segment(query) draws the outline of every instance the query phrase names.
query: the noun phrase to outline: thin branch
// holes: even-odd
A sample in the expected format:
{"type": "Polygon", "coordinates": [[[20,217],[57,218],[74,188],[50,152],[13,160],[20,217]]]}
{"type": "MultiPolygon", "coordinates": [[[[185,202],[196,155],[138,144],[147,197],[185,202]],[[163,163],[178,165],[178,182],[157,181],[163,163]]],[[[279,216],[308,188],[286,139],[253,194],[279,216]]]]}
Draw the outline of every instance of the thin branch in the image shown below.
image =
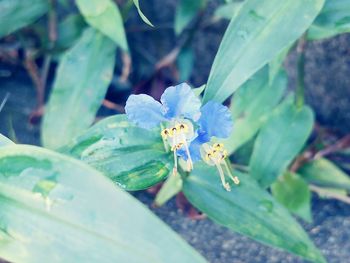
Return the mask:
{"type": "Polygon", "coordinates": [[[314,154],[312,150],[307,150],[305,151],[295,159],[291,166],[289,170],[292,172],[294,172],[298,171],[300,167],[304,165],[306,163],[313,159],[314,155],[314,154]]]}
{"type": "Polygon", "coordinates": [[[122,52],[122,61],[123,65],[122,69],[122,73],[120,77],[120,79],[122,82],[126,82],[130,74],[131,70],[131,63],[132,63],[131,59],[130,54],[126,52],[122,52]]]}
{"type": "Polygon", "coordinates": [[[124,113],[125,111],[124,107],[120,105],[105,99],[102,104],[107,108],[110,109],[114,110],[120,113],[124,113]]]}
{"type": "Polygon", "coordinates": [[[37,91],[37,96],[38,108],[42,107],[44,103],[44,92],[42,83],[38,67],[34,59],[33,51],[30,49],[26,49],[25,52],[25,57],[24,66],[30,76],[37,91]]]}
{"type": "Polygon", "coordinates": [[[325,156],[330,154],[347,148],[350,147],[350,134],[347,135],[339,140],[335,143],[326,147],[315,154],[314,159],[317,159],[325,156]]]}

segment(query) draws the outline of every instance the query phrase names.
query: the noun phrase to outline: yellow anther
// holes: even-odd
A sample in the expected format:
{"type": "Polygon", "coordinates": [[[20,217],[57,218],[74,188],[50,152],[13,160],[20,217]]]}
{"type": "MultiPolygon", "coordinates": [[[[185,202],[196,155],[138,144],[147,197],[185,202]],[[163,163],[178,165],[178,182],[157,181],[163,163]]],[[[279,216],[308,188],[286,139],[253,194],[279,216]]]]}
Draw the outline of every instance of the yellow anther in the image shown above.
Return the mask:
{"type": "Polygon", "coordinates": [[[183,124],[180,124],[178,128],[180,128],[178,129],[185,133],[187,133],[189,130],[189,128],[187,124],[181,123],[183,124]]]}
{"type": "Polygon", "coordinates": [[[238,177],[236,176],[234,178],[233,176],[233,181],[237,186],[240,182],[240,181],[238,177]]]}
{"type": "Polygon", "coordinates": [[[217,143],[213,145],[213,148],[217,150],[223,150],[224,146],[224,144],[222,143],[217,143]]]}
{"type": "Polygon", "coordinates": [[[179,149],[185,144],[181,142],[182,143],[178,143],[176,146],[176,149],[179,149]]]}
{"type": "Polygon", "coordinates": [[[163,129],[161,132],[161,136],[164,138],[168,138],[166,137],[170,136],[170,132],[169,129],[163,129]]]}
{"type": "Polygon", "coordinates": [[[222,153],[221,158],[223,160],[227,157],[228,153],[225,149],[222,153]]]}
{"type": "Polygon", "coordinates": [[[210,161],[210,160],[212,156],[211,152],[210,154],[209,152],[206,156],[206,160],[209,161],[210,161]]]}

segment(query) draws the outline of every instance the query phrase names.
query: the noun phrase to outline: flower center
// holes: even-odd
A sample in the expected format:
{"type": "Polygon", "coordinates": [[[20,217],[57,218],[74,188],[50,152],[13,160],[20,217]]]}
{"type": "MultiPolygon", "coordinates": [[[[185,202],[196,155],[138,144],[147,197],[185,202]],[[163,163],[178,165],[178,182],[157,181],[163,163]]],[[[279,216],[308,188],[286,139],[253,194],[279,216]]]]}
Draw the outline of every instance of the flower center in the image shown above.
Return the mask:
{"type": "Polygon", "coordinates": [[[212,145],[207,144],[203,144],[202,147],[201,151],[203,160],[209,165],[213,166],[215,165],[220,175],[220,177],[223,187],[228,191],[232,190],[228,182],[226,182],[225,178],[225,174],[223,169],[222,166],[224,166],[226,170],[228,177],[232,180],[234,184],[238,185],[240,182],[237,176],[233,176],[232,172],[227,163],[226,159],[228,155],[228,154],[224,147],[224,144],[220,143],[216,143],[212,145]]]}
{"type": "Polygon", "coordinates": [[[177,173],[177,155],[176,151],[184,148],[186,152],[187,156],[187,160],[188,170],[193,170],[193,163],[190,155],[189,146],[188,148],[189,142],[194,138],[194,129],[192,123],[189,121],[184,119],[182,120],[176,120],[169,123],[170,125],[166,128],[161,131],[161,135],[164,141],[165,141],[170,145],[171,149],[174,153],[174,168],[173,173],[177,173]]]}

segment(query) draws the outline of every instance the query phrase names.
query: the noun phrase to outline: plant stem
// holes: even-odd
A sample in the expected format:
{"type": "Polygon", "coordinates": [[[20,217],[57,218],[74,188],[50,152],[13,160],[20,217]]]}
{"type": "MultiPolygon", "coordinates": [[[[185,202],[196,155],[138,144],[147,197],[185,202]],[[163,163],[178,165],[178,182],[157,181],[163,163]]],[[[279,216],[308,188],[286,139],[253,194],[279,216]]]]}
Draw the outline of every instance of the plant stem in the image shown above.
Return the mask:
{"type": "Polygon", "coordinates": [[[297,63],[297,74],[298,72],[297,79],[296,98],[296,102],[295,102],[297,107],[300,108],[304,105],[305,87],[305,79],[304,81],[305,73],[305,50],[307,42],[305,35],[305,34],[299,39],[297,47],[298,60],[297,63]]]}
{"type": "Polygon", "coordinates": [[[348,204],[350,204],[350,197],[334,193],[320,187],[313,185],[309,185],[310,190],[318,194],[318,195],[322,195],[328,198],[330,198],[338,200],[348,204]]]}

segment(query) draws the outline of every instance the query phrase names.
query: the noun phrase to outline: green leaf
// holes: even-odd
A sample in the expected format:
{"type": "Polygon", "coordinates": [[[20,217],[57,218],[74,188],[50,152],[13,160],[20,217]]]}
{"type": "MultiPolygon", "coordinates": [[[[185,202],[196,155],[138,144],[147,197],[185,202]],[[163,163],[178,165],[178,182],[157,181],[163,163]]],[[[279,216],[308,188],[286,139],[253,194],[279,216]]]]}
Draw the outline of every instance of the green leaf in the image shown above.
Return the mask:
{"type": "Polygon", "coordinates": [[[157,207],[161,206],[181,191],[182,189],[183,182],[180,174],[175,174],[171,173],[165,182],[162,186],[160,190],[157,194],[154,202],[157,207]]]}
{"type": "Polygon", "coordinates": [[[14,144],[14,142],[13,142],[9,139],[0,133],[0,147],[14,144]]]}
{"type": "Polygon", "coordinates": [[[295,40],[299,38],[310,25],[322,7],[324,0],[305,0],[301,5],[300,1],[290,0],[267,0],[263,1],[259,0],[246,0],[239,12],[231,21],[226,31],[213,64],[208,81],[204,96],[204,102],[211,100],[222,102],[237,90],[242,84],[286,47],[292,44],[295,40]]]}
{"type": "Polygon", "coordinates": [[[177,6],[175,16],[175,32],[177,35],[181,33],[184,29],[192,20],[195,16],[206,4],[206,0],[180,0],[178,5],[177,6]]]}
{"type": "Polygon", "coordinates": [[[58,26],[58,38],[56,44],[59,48],[61,48],[65,49],[71,47],[79,38],[83,32],[87,25],[86,24],[82,16],[74,14],[75,15],[70,15],[60,22],[58,26]]]}
{"type": "Polygon", "coordinates": [[[64,55],[57,70],[52,92],[47,106],[45,112],[42,129],[42,139],[45,147],[56,149],[67,143],[74,137],[90,126],[94,119],[95,115],[103,100],[112,77],[113,73],[115,57],[115,46],[113,42],[94,29],[88,28],[84,33],[77,43],[69,50],[64,55]]]}
{"type": "Polygon", "coordinates": [[[188,81],[191,76],[192,70],[193,72],[194,60],[194,52],[192,48],[187,46],[182,48],[178,56],[176,61],[178,69],[179,69],[179,81],[181,82],[188,81]]]}
{"type": "Polygon", "coordinates": [[[147,209],[130,195],[117,187],[97,171],[81,162],[42,148],[30,146],[16,145],[3,147],[0,152],[0,257],[13,262],[47,262],[49,257],[49,262],[107,262],[205,262],[205,260],[147,209]]]}
{"type": "Polygon", "coordinates": [[[283,63],[285,60],[287,56],[293,45],[290,45],[282,50],[273,60],[271,60],[268,66],[269,66],[269,82],[271,83],[273,82],[275,78],[282,69],[283,67],[283,63]]]}
{"type": "Polygon", "coordinates": [[[310,240],[305,232],[302,228],[288,212],[288,211],[277,202],[265,191],[260,188],[250,175],[233,172],[239,177],[240,185],[231,185],[231,192],[225,191],[220,182],[218,171],[214,168],[201,163],[196,165],[194,170],[184,181],[183,190],[185,195],[194,206],[206,214],[214,221],[234,231],[252,238],[265,244],[280,248],[315,262],[326,262],[320,253],[310,240]]]}
{"type": "Polygon", "coordinates": [[[298,172],[303,178],[309,182],[322,186],[335,188],[346,189],[350,192],[350,179],[348,175],[334,164],[334,163],[329,160],[324,158],[320,158],[306,164],[301,167],[298,172]]]}
{"type": "Polygon", "coordinates": [[[231,2],[220,6],[215,10],[214,17],[217,18],[222,18],[231,20],[233,18],[238,14],[240,8],[242,7],[243,3],[244,2],[231,2]]]}
{"type": "Polygon", "coordinates": [[[48,0],[33,0],[29,1],[17,0],[1,0],[0,3],[0,38],[9,34],[13,32],[34,22],[48,11],[48,0]]]}
{"type": "Polygon", "coordinates": [[[321,12],[312,25],[308,31],[308,36],[307,34],[308,39],[313,40],[318,40],[332,37],[339,34],[350,32],[350,4],[349,0],[327,0],[321,12]]]}
{"type": "Polygon", "coordinates": [[[193,91],[198,98],[202,93],[204,90],[206,86],[205,84],[197,88],[194,88],[193,91]]]}
{"type": "Polygon", "coordinates": [[[112,0],[76,0],[77,5],[80,11],[88,24],[100,31],[104,34],[110,38],[125,51],[128,51],[128,46],[126,37],[124,29],[123,21],[121,15],[117,6],[112,0]]]}
{"type": "Polygon", "coordinates": [[[287,172],[276,181],[276,182],[272,184],[271,188],[273,196],[290,211],[299,216],[311,224],[312,219],[311,210],[311,193],[307,183],[298,174],[287,172]]]}
{"type": "Polygon", "coordinates": [[[119,185],[127,190],[139,190],[148,188],[165,179],[168,175],[172,168],[172,155],[165,152],[163,143],[160,134],[160,130],[149,131],[130,124],[127,120],[125,115],[117,115],[105,119],[99,122],[74,140],[72,144],[62,149],[62,152],[69,154],[87,163],[101,171],[119,185]]]}
{"type": "Polygon", "coordinates": [[[285,73],[281,71],[270,86],[269,81],[269,71],[267,66],[258,72],[240,88],[234,96],[232,100],[231,110],[234,122],[234,130],[230,136],[230,137],[224,140],[225,147],[230,154],[254,137],[254,136],[266,121],[272,110],[280,101],[285,91],[287,85],[287,81],[285,73]]]}
{"type": "Polygon", "coordinates": [[[139,0],[133,0],[134,4],[135,5],[140,16],[145,23],[153,27],[153,25],[149,20],[143,13],[140,7],[139,0]]]}
{"type": "Polygon", "coordinates": [[[284,172],[287,167],[300,151],[303,147],[309,136],[312,130],[314,120],[314,116],[312,111],[309,107],[305,106],[301,109],[299,109],[294,105],[292,100],[289,99],[276,109],[269,119],[261,129],[255,142],[254,148],[250,163],[250,170],[252,175],[263,187],[267,187],[276,180],[276,178],[284,172]]]}

